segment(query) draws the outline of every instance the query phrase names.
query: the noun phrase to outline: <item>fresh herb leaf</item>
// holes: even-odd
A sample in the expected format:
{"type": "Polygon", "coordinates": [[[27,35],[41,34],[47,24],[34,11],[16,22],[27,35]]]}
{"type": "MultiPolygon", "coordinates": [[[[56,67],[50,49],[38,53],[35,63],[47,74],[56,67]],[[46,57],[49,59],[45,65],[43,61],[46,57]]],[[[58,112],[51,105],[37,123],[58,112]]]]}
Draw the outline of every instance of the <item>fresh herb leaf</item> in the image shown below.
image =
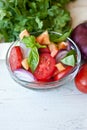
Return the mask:
{"type": "Polygon", "coordinates": [[[47,46],[43,45],[42,45],[37,42],[36,43],[36,39],[35,36],[32,35],[25,37],[22,39],[22,42],[27,46],[25,47],[32,48],[35,46],[39,49],[40,48],[45,48],[47,46]]]}
{"type": "Polygon", "coordinates": [[[67,41],[65,40],[69,37],[72,30],[71,28],[69,31],[69,32],[64,33],[64,34],[58,36],[60,37],[56,38],[52,38],[52,41],[55,42],[59,42],[59,43],[63,41],[67,41]]]}
{"type": "Polygon", "coordinates": [[[32,36],[24,37],[22,40],[22,42],[25,43],[26,47],[30,48],[34,48],[32,47],[35,46],[36,42],[35,37],[31,35],[32,36]]]}
{"type": "Polygon", "coordinates": [[[6,43],[7,42],[11,42],[15,40],[19,37],[19,33],[25,29],[25,28],[30,32],[35,32],[41,30],[47,30],[56,31],[62,33],[62,34],[66,32],[66,31],[68,32],[71,26],[71,18],[70,13],[67,9],[66,6],[71,0],[54,0],[56,1],[50,0],[0,0],[0,40],[4,39],[6,43]]]}
{"type": "Polygon", "coordinates": [[[31,48],[31,50],[28,57],[28,62],[32,72],[34,72],[39,62],[39,55],[38,50],[39,48],[43,48],[47,47],[44,45],[40,45],[40,44],[36,42],[36,40],[35,36],[31,35],[30,36],[24,37],[22,40],[22,41],[26,46],[27,48],[31,48]]]}
{"type": "Polygon", "coordinates": [[[28,62],[32,72],[34,72],[39,62],[39,56],[37,47],[34,46],[31,50],[31,51],[28,58],[28,62]]]}

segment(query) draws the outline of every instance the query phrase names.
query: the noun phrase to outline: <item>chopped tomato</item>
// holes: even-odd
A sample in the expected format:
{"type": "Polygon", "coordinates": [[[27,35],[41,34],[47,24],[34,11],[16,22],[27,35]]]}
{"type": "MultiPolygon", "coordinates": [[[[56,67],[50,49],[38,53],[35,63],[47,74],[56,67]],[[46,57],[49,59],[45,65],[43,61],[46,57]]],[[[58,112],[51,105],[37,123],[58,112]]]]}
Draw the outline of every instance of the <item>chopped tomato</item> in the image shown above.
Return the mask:
{"type": "Polygon", "coordinates": [[[54,76],[54,81],[60,80],[60,79],[65,77],[72,69],[74,67],[71,66],[67,66],[66,68],[58,73],[56,73],[58,74],[54,76]]]}
{"type": "Polygon", "coordinates": [[[55,68],[55,59],[52,57],[51,56],[49,53],[43,53],[40,55],[40,59],[39,64],[34,73],[34,76],[38,79],[36,80],[42,81],[46,81],[51,78],[55,68]]]}
{"type": "Polygon", "coordinates": [[[44,48],[39,48],[39,53],[50,53],[50,51],[48,47],[44,48]]]}
{"type": "Polygon", "coordinates": [[[21,68],[22,64],[21,66],[22,59],[23,61],[23,56],[21,50],[22,49],[18,46],[16,46],[12,48],[10,53],[9,60],[10,65],[12,70],[13,71],[19,68],[21,68]]]}
{"type": "Polygon", "coordinates": [[[40,43],[41,44],[49,45],[50,43],[50,41],[48,31],[46,31],[42,33],[36,38],[36,41],[40,43]]]}

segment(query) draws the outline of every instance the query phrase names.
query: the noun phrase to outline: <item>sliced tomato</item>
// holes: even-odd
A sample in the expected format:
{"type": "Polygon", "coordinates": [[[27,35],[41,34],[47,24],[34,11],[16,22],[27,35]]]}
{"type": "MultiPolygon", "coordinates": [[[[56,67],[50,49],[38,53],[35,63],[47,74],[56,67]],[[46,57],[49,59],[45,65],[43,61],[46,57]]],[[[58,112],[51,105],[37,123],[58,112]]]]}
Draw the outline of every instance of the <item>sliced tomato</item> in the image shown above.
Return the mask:
{"type": "Polygon", "coordinates": [[[40,55],[40,59],[39,64],[34,73],[34,76],[38,79],[36,80],[42,81],[46,81],[51,78],[55,68],[55,59],[52,57],[51,56],[49,53],[43,53],[40,55]]]}
{"type": "Polygon", "coordinates": [[[50,53],[50,51],[48,47],[44,48],[39,48],[39,53],[50,53]]]}
{"type": "Polygon", "coordinates": [[[23,54],[22,56],[21,48],[18,46],[14,46],[11,50],[9,57],[9,61],[12,71],[17,70],[15,69],[21,68],[21,63],[23,59],[23,54]]]}
{"type": "Polygon", "coordinates": [[[67,75],[72,69],[74,67],[71,66],[67,66],[66,68],[58,73],[56,73],[58,74],[54,76],[54,81],[56,81],[61,79],[67,75]]]}

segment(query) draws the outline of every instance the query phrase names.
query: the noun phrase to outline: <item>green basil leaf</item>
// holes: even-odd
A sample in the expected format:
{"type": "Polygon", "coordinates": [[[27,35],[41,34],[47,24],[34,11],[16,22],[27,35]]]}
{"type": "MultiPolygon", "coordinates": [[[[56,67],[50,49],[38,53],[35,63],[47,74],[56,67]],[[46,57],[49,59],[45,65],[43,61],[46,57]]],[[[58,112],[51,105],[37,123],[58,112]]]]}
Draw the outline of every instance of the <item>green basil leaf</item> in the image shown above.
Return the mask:
{"type": "Polygon", "coordinates": [[[36,42],[35,37],[31,35],[32,36],[24,37],[22,40],[22,42],[27,46],[25,47],[32,48],[35,44],[36,42]]]}
{"type": "Polygon", "coordinates": [[[41,48],[46,48],[46,46],[44,45],[42,45],[38,43],[35,44],[35,45],[38,49],[41,48]]]}
{"type": "Polygon", "coordinates": [[[31,51],[28,58],[28,62],[32,72],[34,72],[39,62],[39,56],[37,47],[33,47],[31,50],[31,51]]]}
{"type": "Polygon", "coordinates": [[[72,30],[71,28],[69,31],[70,32],[63,33],[65,34],[60,35],[60,37],[58,38],[53,39],[53,42],[59,42],[66,41],[66,40],[69,36],[72,30]]]}
{"type": "Polygon", "coordinates": [[[31,51],[28,58],[28,62],[30,67],[32,71],[33,72],[34,72],[39,62],[39,56],[38,49],[41,48],[45,48],[46,46],[45,45],[41,45],[37,42],[36,41],[35,36],[31,35],[27,37],[24,37],[22,41],[26,46],[26,47],[31,48],[31,51]]]}
{"type": "Polygon", "coordinates": [[[24,37],[22,40],[22,42],[27,46],[25,47],[32,48],[35,46],[38,48],[45,48],[47,46],[43,45],[42,45],[37,42],[36,41],[35,36],[31,35],[32,36],[24,37]]]}

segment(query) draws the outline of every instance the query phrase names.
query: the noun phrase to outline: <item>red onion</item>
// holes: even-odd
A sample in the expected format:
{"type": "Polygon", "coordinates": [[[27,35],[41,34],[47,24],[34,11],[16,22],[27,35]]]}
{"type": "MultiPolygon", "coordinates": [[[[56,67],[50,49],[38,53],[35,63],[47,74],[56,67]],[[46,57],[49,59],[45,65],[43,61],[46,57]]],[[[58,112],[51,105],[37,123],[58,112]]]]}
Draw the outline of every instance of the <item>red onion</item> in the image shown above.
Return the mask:
{"type": "Polygon", "coordinates": [[[36,81],[36,80],[32,73],[26,70],[22,69],[18,69],[14,71],[15,76],[19,78],[18,79],[25,81],[31,82],[36,81]]]}
{"type": "Polygon", "coordinates": [[[67,40],[68,45],[67,48],[68,52],[71,48],[71,44],[69,40],[67,40]]]}
{"type": "Polygon", "coordinates": [[[82,59],[85,60],[87,60],[87,22],[85,22],[80,24],[75,28],[74,29],[71,34],[71,36],[72,40],[76,43],[80,50],[82,55],[82,59]]]}
{"type": "Polygon", "coordinates": [[[60,50],[56,56],[56,62],[58,63],[61,59],[65,57],[68,52],[68,50],[64,49],[62,50],[60,50]]]}
{"type": "Polygon", "coordinates": [[[27,48],[24,43],[20,43],[20,45],[24,58],[28,57],[31,50],[31,48],[27,48]]]}

